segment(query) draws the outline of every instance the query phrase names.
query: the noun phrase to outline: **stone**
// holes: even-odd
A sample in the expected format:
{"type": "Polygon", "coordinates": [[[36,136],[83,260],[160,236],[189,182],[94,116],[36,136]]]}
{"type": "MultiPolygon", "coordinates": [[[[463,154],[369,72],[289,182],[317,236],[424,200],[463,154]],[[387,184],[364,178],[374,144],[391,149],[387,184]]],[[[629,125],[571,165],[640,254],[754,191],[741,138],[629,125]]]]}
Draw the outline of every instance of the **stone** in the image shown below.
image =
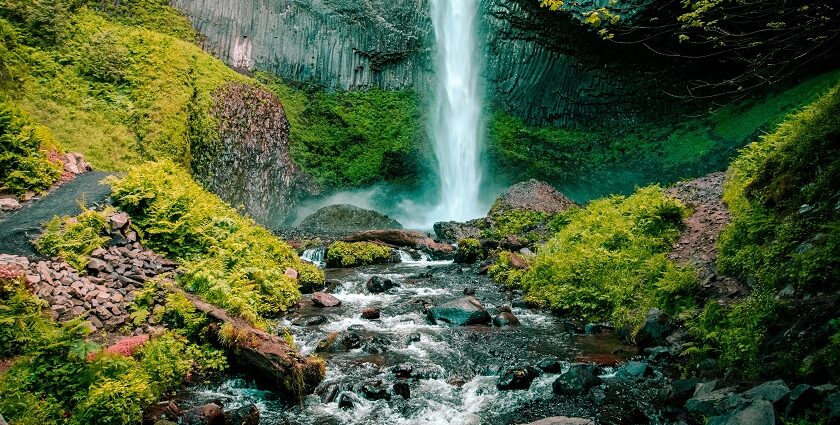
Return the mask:
{"type": "Polygon", "coordinates": [[[760,399],[756,399],[731,413],[719,416],[711,417],[706,421],[706,425],[776,425],[776,417],[772,403],[768,401],[760,399]]]}
{"type": "Polygon", "coordinates": [[[533,381],[535,379],[539,376],[539,372],[534,368],[530,366],[507,369],[498,379],[496,383],[497,390],[527,390],[533,381]]]}
{"type": "Polygon", "coordinates": [[[553,214],[565,211],[575,205],[575,203],[548,184],[534,179],[515,184],[509,188],[501,195],[496,200],[491,207],[488,216],[493,216],[506,213],[515,210],[533,211],[553,214]]]}
{"type": "Polygon", "coordinates": [[[284,275],[293,279],[297,280],[298,278],[298,272],[294,268],[288,267],[284,270],[284,275]]]}
{"type": "Polygon", "coordinates": [[[438,239],[444,241],[452,243],[469,238],[475,239],[479,238],[481,232],[479,228],[466,223],[462,223],[453,221],[452,221],[434,223],[433,229],[438,239]]]}
{"type": "Polygon", "coordinates": [[[683,406],[688,399],[692,397],[692,396],[699,381],[695,378],[691,378],[687,379],[681,379],[672,381],[666,400],[673,405],[683,406]]]}
{"type": "Polygon", "coordinates": [[[366,283],[366,287],[369,292],[374,293],[382,293],[387,291],[397,286],[395,282],[390,279],[379,276],[372,276],[366,283]]]}
{"type": "Polygon", "coordinates": [[[462,326],[482,324],[488,324],[492,321],[489,313],[484,309],[480,302],[473,297],[468,296],[448,302],[438,306],[433,307],[428,311],[427,316],[428,320],[434,324],[444,323],[452,325],[462,326]]]}
{"type": "Polygon", "coordinates": [[[307,327],[316,326],[324,324],[328,322],[328,318],[323,315],[312,316],[299,318],[295,320],[292,324],[296,326],[307,327]]]}
{"type": "Polygon", "coordinates": [[[312,296],[312,301],[315,306],[320,307],[336,307],[341,305],[341,301],[334,296],[323,292],[315,292],[312,296]]]}
{"type": "Polygon", "coordinates": [[[569,370],[562,374],[553,383],[552,388],[554,393],[560,395],[565,395],[574,396],[581,395],[587,392],[592,388],[600,384],[601,380],[594,371],[592,365],[580,364],[573,364],[569,370]]]}
{"type": "Polygon", "coordinates": [[[236,409],[229,410],[224,412],[225,425],[259,425],[260,421],[260,415],[258,407],[252,403],[240,407],[236,409]]]}
{"type": "Polygon", "coordinates": [[[518,318],[512,313],[508,311],[502,311],[494,317],[492,322],[494,326],[501,327],[506,327],[519,326],[520,324],[518,318]]]}
{"type": "Polygon", "coordinates": [[[692,414],[703,417],[709,417],[721,415],[733,409],[746,400],[733,392],[731,388],[723,388],[692,397],[686,401],[686,410],[692,414]]]}
{"type": "Polygon", "coordinates": [[[467,296],[475,296],[475,291],[474,287],[465,287],[463,291],[463,294],[467,296]]]}
{"type": "Polygon", "coordinates": [[[380,309],[376,308],[369,307],[362,310],[361,317],[365,319],[372,320],[379,319],[381,315],[381,313],[380,309]]]}
{"type": "Polygon", "coordinates": [[[652,370],[646,363],[637,361],[629,361],[617,371],[617,376],[624,378],[639,379],[643,378],[652,374],[652,370]]]}
{"type": "Polygon", "coordinates": [[[16,210],[20,208],[20,203],[16,199],[12,198],[7,198],[3,197],[5,198],[0,198],[0,211],[12,211],[16,210]]]}
{"type": "Polygon", "coordinates": [[[409,378],[412,374],[414,367],[412,363],[401,363],[392,367],[391,370],[394,374],[396,378],[409,378]]]}
{"type": "Polygon", "coordinates": [[[36,285],[41,282],[41,276],[37,274],[33,274],[35,275],[26,275],[26,280],[28,285],[33,286],[31,285],[36,285]]]}
{"type": "Polygon", "coordinates": [[[784,411],[784,408],[787,404],[790,392],[790,388],[781,380],[776,380],[763,383],[741,393],[741,396],[748,399],[762,399],[768,401],[776,406],[780,411],[784,411]]]}
{"type": "Polygon", "coordinates": [[[214,403],[208,403],[210,404],[201,405],[185,411],[183,424],[188,425],[220,425],[225,423],[224,413],[222,407],[214,403]]]}
{"type": "Polygon", "coordinates": [[[526,424],[527,425],[595,425],[596,423],[589,419],[573,417],[558,416],[546,418],[526,424]]]}
{"type": "Polygon", "coordinates": [[[381,381],[371,381],[373,382],[368,382],[362,385],[360,389],[360,394],[366,399],[374,401],[379,400],[390,400],[391,396],[381,381]]]}
{"type": "Polygon", "coordinates": [[[361,348],[363,343],[362,337],[355,330],[349,329],[341,333],[335,332],[330,334],[318,343],[315,352],[337,352],[348,351],[354,349],[361,348]]]}
{"type": "Polygon", "coordinates": [[[812,386],[805,384],[800,384],[791,390],[788,396],[788,403],[784,410],[786,417],[794,417],[806,412],[820,402],[820,397],[818,391],[812,386]]]}
{"type": "Polygon", "coordinates": [[[130,218],[127,213],[123,212],[110,215],[109,220],[110,224],[113,231],[122,230],[126,228],[126,226],[130,225],[130,218]]]}
{"type": "Polygon", "coordinates": [[[355,233],[341,239],[346,242],[375,242],[398,247],[406,247],[421,250],[429,254],[434,259],[439,259],[452,258],[454,250],[451,244],[440,243],[436,242],[426,234],[418,231],[408,230],[371,230],[355,233]]]}
{"type": "Polygon", "coordinates": [[[303,219],[297,227],[312,230],[328,230],[332,232],[351,232],[382,229],[403,229],[402,225],[394,219],[375,211],[347,204],[337,204],[324,207],[320,209],[303,219]]]}
{"type": "Polygon", "coordinates": [[[552,357],[540,360],[537,364],[537,368],[541,369],[544,373],[558,373],[562,372],[563,367],[563,363],[556,358],[552,357]]]}
{"type": "Polygon", "coordinates": [[[404,381],[394,382],[392,389],[394,394],[399,396],[406,400],[410,398],[410,387],[408,383],[404,381]]]}
{"type": "Polygon", "coordinates": [[[412,343],[421,341],[421,334],[417,332],[413,332],[408,335],[406,341],[410,344],[412,343]]]}
{"type": "Polygon", "coordinates": [[[711,381],[703,382],[698,383],[696,387],[694,392],[693,397],[697,397],[712,392],[718,388],[719,381],[715,380],[711,381]]]}
{"type": "Polygon", "coordinates": [[[355,406],[355,402],[352,397],[348,393],[344,392],[339,395],[337,404],[339,408],[344,410],[351,409],[355,406]]]}
{"type": "Polygon", "coordinates": [[[95,272],[99,272],[107,269],[108,264],[100,258],[92,257],[86,267],[90,271],[95,272]]]}
{"type": "Polygon", "coordinates": [[[668,315],[657,308],[653,308],[648,313],[641,327],[634,337],[634,342],[641,348],[665,345],[666,339],[674,327],[668,315]]]}

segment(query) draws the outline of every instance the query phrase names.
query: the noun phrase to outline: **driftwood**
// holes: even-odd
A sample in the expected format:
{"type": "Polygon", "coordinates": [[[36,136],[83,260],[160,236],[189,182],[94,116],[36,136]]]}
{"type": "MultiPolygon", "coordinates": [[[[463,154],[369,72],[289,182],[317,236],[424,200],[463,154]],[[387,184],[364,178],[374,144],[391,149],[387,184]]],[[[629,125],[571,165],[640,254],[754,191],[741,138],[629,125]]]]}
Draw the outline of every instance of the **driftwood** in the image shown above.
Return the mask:
{"type": "Polygon", "coordinates": [[[298,400],[313,391],[323,378],[325,370],[323,359],[312,356],[303,356],[283,339],[277,336],[255,328],[245,320],[228,314],[225,310],[210,304],[193,295],[176,288],[172,289],[181,293],[200,311],[206,314],[215,322],[230,325],[236,337],[229,348],[233,352],[236,362],[247,368],[249,373],[257,377],[266,384],[298,400]]]}
{"type": "Polygon", "coordinates": [[[409,230],[369,230],[350,235],[342,239],[344,242],[375,242],[390,246],[403,247],[407,247],[429,251],[432,253],[442,255],[450,255],[453,251],[452,246],[447,244],[435,242],[432,238],[422,232],[409,230]]]}

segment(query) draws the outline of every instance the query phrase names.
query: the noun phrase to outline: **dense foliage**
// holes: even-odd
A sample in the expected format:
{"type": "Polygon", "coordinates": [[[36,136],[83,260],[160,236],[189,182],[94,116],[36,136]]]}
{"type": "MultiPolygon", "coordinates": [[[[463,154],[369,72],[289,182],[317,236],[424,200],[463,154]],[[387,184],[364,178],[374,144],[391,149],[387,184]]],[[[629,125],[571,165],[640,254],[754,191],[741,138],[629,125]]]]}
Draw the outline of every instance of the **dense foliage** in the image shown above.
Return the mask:
{"type": "Polygon", "coordinates": [[[327,265],[331,267],[350,267],[382,263],[388,262],[392,256],[392,249],[375,243],[367,242],[345,242],[339,241],[333,243],[327,248],[326,257],[327,265]]]}
{"type": "Polygon", "coordinates": [[[98,352],[98,346],[88,341],[88,329],[80,319],[61,324],[55,323],[41,312],[43,302],[32,296],[24,286],[22,278],[2,277],[3,286],[13,289],[0,293],[0,321],[3,325],[0,332],[0,358],[16,356],[10,368],[0,374],[0,409],[7,420],[15,424],[51,425],[56,424],[137,424],[141,422],[143,410],[181,384],[190,370],[199,371],[223,367],[217,351],[188,343],[182,336],[167,332],[149,341],[132,357],[98,352]]]}
{"type": "Polygon", "coordinates": [[[179,283],[187,290],[201,295],[208,301],[257,324],[265,324],[264,319],[274,315],[294,304],[300,296],[297,281],[284,273],[289,266],[298,271],[300,281],[306,285],[324,281],[323,273],[314,266],[298,259],[294,250],[266,230],[245,217],[194,182],[186,171],[169,160],[142,165],[132,168],[124,178],[112,180],[114,202],[121,209],[129,213],[144,245],[178,260],[182,263],[183,274],[179,278],[179,283]]]}
{"type": "Polygon", "coordinates": [[[0,190],[7,190],[19,195],[27,191],[41,192],[45,190],[60,177],[62,167],[60,162],[54,162],[49,159],[47,150],[57,148],[48,129],[34,123],[29,116],[9,102],[0,102],[0,190]]]}
{"type": "Polygon", "coordinates": [[[106,222],[106,213],[88,209],[84,209],[82,213],[75,217],[66,216],[53,218],[44,225],[44,232],[33,242],[40,253],[49,257],[60,257],[78,270],[82,270],[89,261],[89,255],[96,249],[103,246],[108,240],[106,222]]]}
{"type": "Polygon", "coordinates": [[[697,281],[695,270],[678,266],[667,259],[665,255],[679,235],[683,219],[689,212],[680,202],[667,196],[660,188],[654,186],[639,190],[629,197],[615,196],[594,201],[584,208],[573,209],[563,214],[566,224],[540,249],[529,270],[523,275],[512,274],[503,266],[493,272],[497,275],[504,271],[507,285],[521,283],[527,300],[559,312],[570,313],[590,321],[608,321],[631,328],[637,326],[650,308],[658,307],[672,314],[694,305],[691,292],[697,281]]]}

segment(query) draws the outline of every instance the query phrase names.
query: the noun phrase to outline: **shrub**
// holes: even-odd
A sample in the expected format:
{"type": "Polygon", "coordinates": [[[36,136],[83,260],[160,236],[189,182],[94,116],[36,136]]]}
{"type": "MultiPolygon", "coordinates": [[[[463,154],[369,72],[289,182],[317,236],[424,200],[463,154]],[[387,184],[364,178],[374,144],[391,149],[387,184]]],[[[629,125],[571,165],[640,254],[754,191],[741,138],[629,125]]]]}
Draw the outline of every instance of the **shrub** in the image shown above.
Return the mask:
{"type": "Polygon", "coordinates": [[[346,242],[338,241],[329,246],[326,253],[326,261],[329,267],[350,267],[388,262],[391,258],[392,249],[375,243],[367,242],[354,242],[350,243],[346,242]]]}
{"type": "Polygon", "coordinates": [[[0,189],[5,189],[17,194],[21,194],[29,190],[40,192],[45,190],[60,177],[61,167],[59,163],[54,163],[49,160],[46,151],[56,145],[46,128],[35,125],[29,116],[8,102],[0,102],[0,189]]]}
{"type": "Polygon", "coordinates": [[[82,213],[75,217],[66,216],[53,218],[45,224],[45,230],[34,243],[39,252],[46,256],[55,256],[63,258],[67,263],[79,270],[83,269],[89,261],[89,256],[94,250],[103,246],[109,239],[105,234],[107,221],[105,213],[84,208],[82,213]]]}
{"type": "Polygon", "coordinates": [[[17,425],[51,425],[64,423],[64,408],[53,396],[35,393],[26,389],[30,376],[28,369],[23,361],[18,361],[4,372],[0,372],[0,411],[9,423],[17,425]]]}
{"type": "MultiPolygon", "coordinates": [[[[9,358],[30,352],[39,345],[45,333],[52,331],[52,325],[42,312],[45,303],[31,295],[23,286],[17,278],[13,287],[0,298],[0,358],[9,358]]],[[[9,284],[9,280],[4,279],[0,281],[9,284]]]]}
{"type": "Polygon", "coordinates": [[[183,273],[177,281],[187,290],[199,294],[207,300],[257,324],[294,304],[300,295],[296,281],[284,275],[287,266],[296,269],[305,279],[323,281],[323,272],[299,259],[293,249],[251,220],[241,216],[232,208],[194,182],[187,172],[170,161],[161,161],[134,167],[124,178],[111,180],[114,203],[129,213],[141,239],[146,246],[181,261],[183,273]]]}
{"type": "Polygon", "coordinates": [[[526,274],[527,270],[514,267],[511,262],[511,255],[517,255],[506,250],[499,253],[497,258],[493,265],[488,270],[488,275],[497,282],[502,284],[509,288],[523,288],[523,280],[526,274]]]}
{"type": "Polygon", "coordinates": [[[71,423],[80,425],[85,424],[120,425],[137,424],[141,423],[143,410],[156,400],[149,377],[138,370],[132,370],[115,379],[109,378],[104,379],[92,385],[86,397],[77,407],[75,413],[71,419],[71,423]]]}
{"type": "Polygon", "coordinates": [[[485,257],[485,253],[480,241],[474,238],[464,238],[457,242],[457,251],[455,257],[455,263],[472,263],[485,257]]]}
{"type": "Polygon", "coordinates": [[[571,210],[563,214],[567,224],[540,249],[528,272],[521,276],[513,274],[504,263],[492,271],[510,284],[521,282],[526,292],[526,300],[563,313],[571,314],[593,321],[612,321],[621,326],[636,327],[651,307],[659,307],[672,314],[685,305],[696,282],[694,272],[671,263],[665,256],[680,233],[682,220],[689,212],[680,202],[665,195],[659,187],[654,186],[640,189],[628,198],[615,196],[594,201],[585,208],[571,210]],[[685,297],[685,302],[673,302],[676,296],[685,297]]]}

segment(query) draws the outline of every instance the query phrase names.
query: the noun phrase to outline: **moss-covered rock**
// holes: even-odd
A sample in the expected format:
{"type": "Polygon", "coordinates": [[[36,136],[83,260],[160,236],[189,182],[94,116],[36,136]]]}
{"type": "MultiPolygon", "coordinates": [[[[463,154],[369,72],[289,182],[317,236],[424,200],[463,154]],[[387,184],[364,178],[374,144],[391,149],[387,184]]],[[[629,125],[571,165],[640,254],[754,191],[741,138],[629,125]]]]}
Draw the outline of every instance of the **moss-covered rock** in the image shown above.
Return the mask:
{"type": "Polygon", "coordinates": [[[326,260],[328,267],[352,267],[365,265],[386,263],[392,261],[393,257],[391,248],[370,242],[347,242],[340,241],[332,243],[327,249],[326,260]]]}
{"type": "Polygon", "coordinates": [[[485,257],[486,252],[479,240],[474,238],[465,238],[458,241],[455,255],[454,262],[459,263],[473,263],[485,257]]]}
{"type": "Polygon", "coordinates": [[[319,209],[302,220],[298,227],[303,229],[317,231],[335,233],[349,233],[368,230],[403,229],[402,225],[392,218],[373,210],[370,210],[347,204],[336,204],[327,206],[319,209]]]}

